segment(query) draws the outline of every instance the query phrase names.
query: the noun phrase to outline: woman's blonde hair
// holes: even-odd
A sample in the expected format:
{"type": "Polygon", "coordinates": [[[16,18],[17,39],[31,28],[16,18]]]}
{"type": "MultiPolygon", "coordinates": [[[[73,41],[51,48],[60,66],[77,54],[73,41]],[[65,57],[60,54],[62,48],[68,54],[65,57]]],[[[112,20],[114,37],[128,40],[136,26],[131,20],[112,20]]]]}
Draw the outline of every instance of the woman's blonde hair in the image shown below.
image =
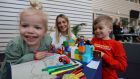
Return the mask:
{"type": "Polygon", "coordinates": [[[45,24],[45,27],[47,31],[48,29],[48,23],[47,14],[46,14],[44,10],[43,12],[43,7],[41,2],[38,0],[29,0],[31,7],[24,9],[20,14],[20,21],[21,23],[21,18],[24,14],[25,16],[28,15],[26,16],[31,15],[36,15],[36,14],[41,16],[42,17],[45,24]],[[30,14],[28,13],[31,12],[30,14]]]}
{"type": "Polygon", "coordinates": [[[58,18],[60,17],[65,19],[68,25],[67,34],[69,40],[70,38],[70,23],[68,17],[63,14],[59,14],[56,18],[55,24],[56,30],[56,42],[59,43],[60,39],[60,31],[58,27],[58,18]]]}

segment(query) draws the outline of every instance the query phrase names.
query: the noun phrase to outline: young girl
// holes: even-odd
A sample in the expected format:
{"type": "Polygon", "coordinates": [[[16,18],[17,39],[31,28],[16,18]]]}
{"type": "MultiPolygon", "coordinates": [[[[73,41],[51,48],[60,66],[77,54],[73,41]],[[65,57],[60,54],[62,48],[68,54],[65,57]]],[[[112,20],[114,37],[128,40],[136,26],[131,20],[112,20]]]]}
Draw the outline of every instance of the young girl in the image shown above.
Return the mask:
{"type": "Polygon", "coordinates": [[[5,52],[5,64],[2,69],[3,77],[1,78],[0,79],[5,79],[7,75],[6,73],[9,71],[6,65],[7,64],[17,64],[30,61],[35,59],[39,60],[42,59],[47,56],[46,52],[50,47],[52,41],[50,36],[46,34],[47,30],[47,15],[42,11],[42,7],[40,3],[38,2],[30,2],[32,7],[28,8],[24,10],[20,13],[20,24],[19,26],[20,36],[16,37],[15,39],[10,41],[7,46],[5,52]]]}
{"type": "Polygon", "coordinates": [[[125,71],[127,66],[127,59],[125,51],[122,44],[118,41],[114,41],[116,40],[110,38],[109,35],[111,33],[112,29],[112,18],[111,18],[108,16],[102,15],[104,16],[99,16],[96,20],[95,18],[94,25],[94,31],[95,37],[91,40],[93,41],[91,41],[94,46],[96,51],[100,51],[101,52],[102,60],[103,61],[102,64],[102,79],[118,79],[116,71],[125,71]]]}
{"type": "Polygon", "coordinates": [[[57,16],[55,24],[56,28],[55,26],[56,29],[56,32],[52,32],[50,35],[52,38],[52,43],[55,47],[56,48],[60,48],[63,42],[64,41],[69,40],[71,38],[75,39],[76,38],[74,34],[72,32],[71,34],[70,27],[70,23],[68,17],[63,14],[61,14],[57,16]]]}

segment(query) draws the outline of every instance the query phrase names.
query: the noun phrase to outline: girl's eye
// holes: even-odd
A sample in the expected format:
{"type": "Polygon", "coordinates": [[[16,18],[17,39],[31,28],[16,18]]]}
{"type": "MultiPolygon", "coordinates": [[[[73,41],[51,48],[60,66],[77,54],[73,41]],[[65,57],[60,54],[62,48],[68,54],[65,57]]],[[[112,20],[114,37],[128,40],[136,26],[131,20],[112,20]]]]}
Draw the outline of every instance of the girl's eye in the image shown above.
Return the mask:
{"type": "Polygon", "coordinates": [[[34,27],[37,29],[43,29],[37,25],[34,27]]]}
{"type": "Polygon", "coordinates": [[[24,24],[22,25],[21,26],[25,28],[29,26],[30,25],[24,24]]]}

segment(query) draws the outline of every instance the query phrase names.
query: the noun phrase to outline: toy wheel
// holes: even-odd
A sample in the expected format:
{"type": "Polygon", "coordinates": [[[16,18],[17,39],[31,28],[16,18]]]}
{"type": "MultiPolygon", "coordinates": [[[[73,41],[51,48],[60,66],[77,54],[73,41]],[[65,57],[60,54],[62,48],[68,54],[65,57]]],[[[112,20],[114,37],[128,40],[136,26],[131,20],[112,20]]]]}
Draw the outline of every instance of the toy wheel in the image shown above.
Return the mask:
{"type": "Polygon", "coordinates": [[[59,61],[62,62],[62,59],[60,58],[59,57],[59,61]]]}
{"type": "Polygon", "coordinates": [[[68,63],[65,59],[63,62],[64,64],[68,64],[68,63]]]}

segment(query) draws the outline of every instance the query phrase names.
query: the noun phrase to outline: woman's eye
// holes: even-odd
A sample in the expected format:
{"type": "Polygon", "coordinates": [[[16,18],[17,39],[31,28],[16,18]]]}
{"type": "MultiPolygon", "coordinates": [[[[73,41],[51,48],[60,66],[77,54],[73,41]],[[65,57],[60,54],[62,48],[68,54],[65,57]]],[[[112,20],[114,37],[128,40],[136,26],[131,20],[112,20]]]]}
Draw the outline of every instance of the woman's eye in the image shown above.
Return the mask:
{"type": "Polygon", "coordinates": [[[62,23],[60,22],[58,22],[58,25],[62,23]]]}

